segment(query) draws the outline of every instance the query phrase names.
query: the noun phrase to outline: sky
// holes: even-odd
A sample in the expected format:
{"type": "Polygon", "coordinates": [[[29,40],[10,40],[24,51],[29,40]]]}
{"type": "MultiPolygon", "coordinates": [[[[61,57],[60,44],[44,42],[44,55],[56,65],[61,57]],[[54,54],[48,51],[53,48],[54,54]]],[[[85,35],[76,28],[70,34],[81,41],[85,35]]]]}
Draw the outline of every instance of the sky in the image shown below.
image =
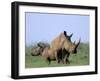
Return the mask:
{"type": "Polygon", "coordinates": [[[31,12],[26,12],[25,15],[25,37],[26,45],[29,45],[40,42],[41,41],[49,43],[62,32],[64,31],[68,31],[67,32],[69,36],[72,32],[73,34],[73,35],[71,39],[72,41],[76,41],[74,40],[78,41],[79,39],[80,38],[81,38],[81,42],[89,42],[89,22],[90,20],[89,15],[83,15],[67,14],[58,14],[42,13],[35,13],[37,12],[33,13],[35,12],[29,13],[31,12]]]}

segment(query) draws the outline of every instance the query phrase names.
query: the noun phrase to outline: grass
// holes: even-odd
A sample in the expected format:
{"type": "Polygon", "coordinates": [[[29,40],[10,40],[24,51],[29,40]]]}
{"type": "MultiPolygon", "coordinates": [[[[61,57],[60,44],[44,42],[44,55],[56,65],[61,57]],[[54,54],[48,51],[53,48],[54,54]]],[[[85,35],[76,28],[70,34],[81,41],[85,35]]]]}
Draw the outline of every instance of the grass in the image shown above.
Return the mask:
{"type": "Polygon", "coordinates": [[[51,64],[47,65],[49,64],[44,60],[42,56],[31,56],[31,48],[33,47],[29,46],[31,47],[26,47],[25,62],[25,68],[32,68],[39,67],[37,68],[42,67],[51,67],[66,66],[78,66],[85,65],[89,65],[89,44],[87,43],[88,44],[81,43],[78,49],[78,51],[76,55],[75,54],[71,54],[69,58],[70,64],[59,64],[55,62],[57,61],[51,61],[51,64]]]}

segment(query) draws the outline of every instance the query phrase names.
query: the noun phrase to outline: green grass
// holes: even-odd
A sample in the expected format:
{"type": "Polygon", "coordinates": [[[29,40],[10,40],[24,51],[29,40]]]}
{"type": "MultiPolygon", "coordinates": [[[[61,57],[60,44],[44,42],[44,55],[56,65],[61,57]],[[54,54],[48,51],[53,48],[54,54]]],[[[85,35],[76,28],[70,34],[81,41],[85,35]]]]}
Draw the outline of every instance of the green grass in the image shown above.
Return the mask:
{"type": "Polygon", "coordinates": [[[85,44],[81,43],[79,47],[76,56],[75,54],[71,54],[69,58],[70,64],[59,64],[55,62],[57,61],[51,61],[51,64],[48,65],[48,64],[42,56],[31,56],[31,47],[26,47],[25,62],[25,68],[32,68],[39,67],[37,68],[42,67],[51,67],[66,66],[78,66],[85,65],[89,65],[89,44],[85,44]]]}

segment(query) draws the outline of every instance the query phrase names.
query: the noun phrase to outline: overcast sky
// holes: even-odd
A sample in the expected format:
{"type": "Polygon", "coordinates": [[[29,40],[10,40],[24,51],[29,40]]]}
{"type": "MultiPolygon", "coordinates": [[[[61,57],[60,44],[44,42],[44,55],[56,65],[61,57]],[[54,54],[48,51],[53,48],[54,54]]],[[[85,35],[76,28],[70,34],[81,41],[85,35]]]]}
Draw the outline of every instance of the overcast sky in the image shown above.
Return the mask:
{"type": "Polygon", "coordinates": [[[65,14],[67,15],[63,14],[56,14],[40,13],[27,13],[29,12],[25,13],[26,27],[26,36],[25,34],[26,40],[26,45],[30,45],[34,43],[42,41],[50,43],[52,40],[62,32],[65,31],[67,31],[70,36],[71,32],[72,34],[73,32],[72,41],[76,40],[77,42],[79,38],[81,38],[81,42],[89,42],[89,16],[87,15],[75,15],[69,14],[71,15],[65,14]]]}

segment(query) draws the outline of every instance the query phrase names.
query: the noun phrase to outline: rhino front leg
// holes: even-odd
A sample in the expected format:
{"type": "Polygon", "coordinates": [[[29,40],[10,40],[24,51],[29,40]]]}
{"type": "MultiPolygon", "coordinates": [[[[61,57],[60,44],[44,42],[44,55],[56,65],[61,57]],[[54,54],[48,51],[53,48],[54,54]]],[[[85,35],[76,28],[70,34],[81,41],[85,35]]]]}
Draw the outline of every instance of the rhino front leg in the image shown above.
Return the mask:
{"type": "Polygon", "coordinates": [[[69,58],[70,53],[67,53],[64,58],[64,63],[68,64],[67,63],[69,64],[70,63],[68,58],[69,58]]]}

